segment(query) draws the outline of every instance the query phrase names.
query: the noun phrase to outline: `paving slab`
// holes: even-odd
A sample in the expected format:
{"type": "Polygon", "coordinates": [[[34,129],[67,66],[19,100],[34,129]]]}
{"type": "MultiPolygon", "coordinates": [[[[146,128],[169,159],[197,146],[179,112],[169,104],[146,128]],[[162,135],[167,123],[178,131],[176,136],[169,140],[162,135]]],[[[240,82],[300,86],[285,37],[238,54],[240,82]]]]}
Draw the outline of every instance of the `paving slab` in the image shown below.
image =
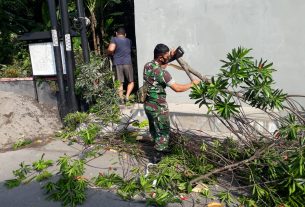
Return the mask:
{"type": "MultiPolygon", "coordinates": [[[[29,164],[40,159],[43,153],[45,159],[49,159],[56,161],[61,156],[65,154],[72,156],[77,156],[80,154],[81,146],[77,144],[70,146],[66,143],[59,140],[55,140],[43,146],[37,147],[31,147],[13,151],[8,151],[0,153],[0,206],[7,207],[57,207],[61,206],[61,203],[47,200],[41,188],[43,186],[43,182],[38,182],[34,181],[28,184],[17,187],[12,189],[8,189],[4,186],[5,180],[14,178],[12,171],[18,169],[20,163],[24,161],[26,165],[29,164]]],[[[120,154],[113,150],[106,150],[100,158],[91,160],[86,167],[86,171],[84,175],[88,179],[98,175],[99,172],[107,173],[110,169],[121,176],[127,176],[131,168],[140,165],[127,154],[120,154]]],[[[144,200],[128,201],[122,200],[120,197],[112,192],[99,189],[88,188],[87,193],[87,200],[80,206],[89,207],[103,207],[142,207],[147,206],[144,200]]],[[[174,207],[183,206],[188,207],[195,206],[193,207],[205,206],[200,202],[196,202],[198,199],[202,201],[203,199],[195,195],[191,195],[181,204],[178,203],[168,204],[169,207],[174,207]]],[[[58,170],[57,166],[52,166],[51,171],[55,174],[58,170]]]]}
{"type": "MultiPolygon", "coordinates": [[[[11,189],[7,189],[4,185],[5,180],[14,178],[12,171],[18,169],[20,163],[24,161],[26,164],[30,164],[35,161],[41,158],[42,154],[45,154],[44,158],[56,161],[61,156],[65,154],[73,156],[73,155],[78,156],[80,151],[81,146],[77,144],[70,146],[60,140],[56,140],[44,146],[33,148],[27,148],[19,150],[0,153],[0,199],[1,203],[0,206],[7,207],[39,207],[43,206],[46,207],[53,207],[61,206],[61,203],[46,200],[42,188],[43,183],[34,182],[11,189]]],[[[117,152],[107,150],[102,157],[93,160],[88,163],[91,166],[86,166],[86,170],[85,177],[90,178],[97,176],[99,172],[108,172],[110,167],[110,169],[115,169],[117,173],[122,175],[125,167],[120,160],[117,152]]],[[[102,190],[88,189],[88,198],[82,206],[110,206],[108,207],[119,206],[125,207],[134,206],[146,206],[144,203],[124,201],[118,196],[110,192],[102,190]]],[[[57,166],[53,167],[53,173],[55,173],[57,166]]]]}

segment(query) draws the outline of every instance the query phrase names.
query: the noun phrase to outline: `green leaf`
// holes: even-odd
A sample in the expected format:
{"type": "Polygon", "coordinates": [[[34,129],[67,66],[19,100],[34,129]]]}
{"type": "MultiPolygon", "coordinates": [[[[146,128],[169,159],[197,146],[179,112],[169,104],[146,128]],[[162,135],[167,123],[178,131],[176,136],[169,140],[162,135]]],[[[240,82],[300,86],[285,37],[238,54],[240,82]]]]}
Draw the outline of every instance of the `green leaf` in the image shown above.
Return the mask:
{"type": "Polygon", "coordinates": [[[40,182],[41,181],[49,179],[51,176],[52,178],[52,174],[51,173],[47,171],[44,171],[42,172],[36,176],[36,181],[40,182]]]}
{"type": "Polygon", "coordinates": [[[95,186],[96,185],[103,188],[108,189],[110,188],[114,185],[119,185],[123,184],[123,179],[119,176],[113,173],[112,173],[108,175],[100,175],[96,178],[95,182],[95,186]]]}
{"type": "Polygon", "coordinates": [[[227,119],[229,118],[238,112],[239,105],[235,104],[235,102],[233,101],[230,102],[231,98],[230,96],[223,101],[220,99],[219,98],[215,104],[215,109],[219,115],[223,118],[227,119]]]}
{"type": "Polygon", "coordinates": [[[9,189],[11,189],[17,187],[21,184],[21,180],[19,179],[9,179],[11,180],[6,180],[5,182],[5,186],[9,189]]]}
{"type": "Polygon", "coordinates": [[[43,158],[45,154],[43,153],[40,160],[37,161],[32,164],[34,170],[39,171],[41,171],[53,165],[53,161],[51,160],[44,160],[43,158]]]}

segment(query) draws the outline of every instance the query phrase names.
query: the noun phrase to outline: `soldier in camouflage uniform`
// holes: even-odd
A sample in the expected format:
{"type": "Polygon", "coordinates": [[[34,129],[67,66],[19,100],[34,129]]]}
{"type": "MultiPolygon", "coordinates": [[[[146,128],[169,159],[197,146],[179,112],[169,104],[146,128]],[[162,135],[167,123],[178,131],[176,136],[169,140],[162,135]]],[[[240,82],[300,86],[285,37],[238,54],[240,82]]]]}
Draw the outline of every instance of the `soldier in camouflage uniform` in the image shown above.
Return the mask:
{"type": "Polygon", "coordinates": [[[145,64],[143,73],[144,81],[148,85],[147,96],[144,105],[144,109],[149,121],[149,127],[150,133],[155,143],[155,149],[158,151],[168,151],[168,147],[170,127],[169,114],[168,106],[166,100],[166,93],[165,88],[168,86],[176,92],[183,92],[191,88],[192,84],[197,84],[200,82],[197,80],[188,84],[180,84],[176,83],[170,74],[166,69],[168,63],[173,56],[175,51],[170,51],[166,45],[162,44],[158,44],[154,50],[154,60],[145,64]]]}

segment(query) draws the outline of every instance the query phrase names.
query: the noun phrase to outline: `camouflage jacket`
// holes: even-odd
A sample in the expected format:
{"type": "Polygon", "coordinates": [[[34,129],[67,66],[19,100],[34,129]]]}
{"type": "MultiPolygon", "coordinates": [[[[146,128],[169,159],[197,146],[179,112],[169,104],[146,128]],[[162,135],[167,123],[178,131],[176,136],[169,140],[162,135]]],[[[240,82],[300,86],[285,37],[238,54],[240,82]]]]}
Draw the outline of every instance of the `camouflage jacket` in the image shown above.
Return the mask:
{"type": "Polygon", "coordinates": [[[149,105],[155,104],[159,106],[167,106],[166,99],[166,92],[165,90],[166,86],[171,86],[174,82],[174,81],[169,72],[164,69],[162,69],[158,63],[153,60],[153,61],[149,62],[144,66],[143,77],[148,86],[146,102],[146,104],[149,103],[149,105]]]}

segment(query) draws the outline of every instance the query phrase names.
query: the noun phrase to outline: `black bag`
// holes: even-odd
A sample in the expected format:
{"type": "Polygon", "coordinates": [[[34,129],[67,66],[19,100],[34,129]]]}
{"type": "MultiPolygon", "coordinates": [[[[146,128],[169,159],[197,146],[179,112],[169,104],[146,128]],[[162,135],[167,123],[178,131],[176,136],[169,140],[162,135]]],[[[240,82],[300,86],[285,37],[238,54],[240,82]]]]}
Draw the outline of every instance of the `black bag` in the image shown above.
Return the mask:
{"type": "Polygon", "coordinates": [[[145,81],[142,87],[140,87],[137,93],[138,102],[140,103],[144,103],[146,99],[148,90],[148,84],[145,82],[147,81],[145,81]]]}

